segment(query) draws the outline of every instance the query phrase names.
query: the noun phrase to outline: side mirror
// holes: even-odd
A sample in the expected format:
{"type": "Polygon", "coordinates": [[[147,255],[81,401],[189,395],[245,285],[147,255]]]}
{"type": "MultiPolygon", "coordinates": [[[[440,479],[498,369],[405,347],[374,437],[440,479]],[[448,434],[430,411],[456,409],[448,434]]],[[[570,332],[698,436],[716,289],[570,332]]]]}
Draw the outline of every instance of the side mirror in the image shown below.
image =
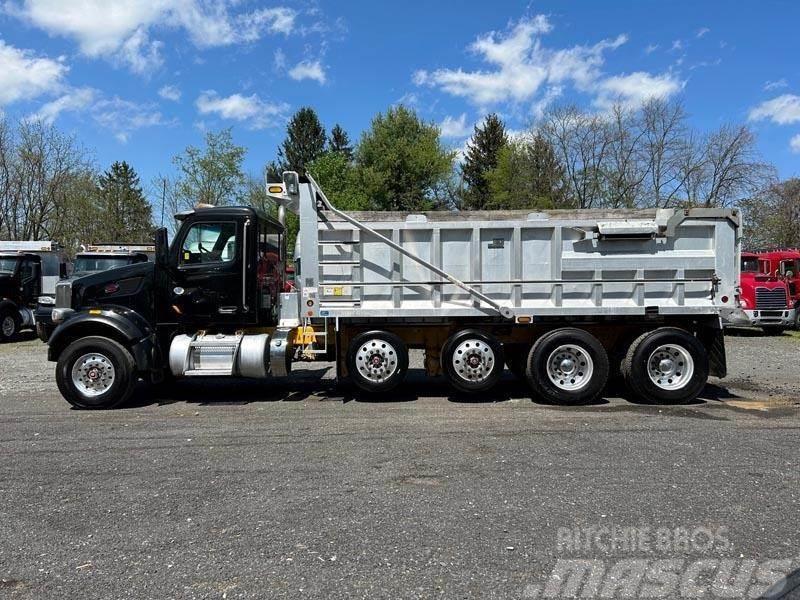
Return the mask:
{"type": "Polygon", "coordinates": [[[299,194],[299,176],[297,172],[292,171],[284,172],[282,177],[285,188],[288,195],[295,195],[299,194]]]}
{"type": "Polygon", "coordinates": [[[63,279],[67,278],[68,275],[67,270],[67,263],[65,262],[60,262],[59,265],[59,269],[58,273],[59,275],[59,279],[63,279]]]}
{"type": "Polygon", "coordinates": [[[167,233],[167,229],[162,227],[155,230],[155,262],[158,267],[167,267],[169,260],[169,249],[167,233]]]}

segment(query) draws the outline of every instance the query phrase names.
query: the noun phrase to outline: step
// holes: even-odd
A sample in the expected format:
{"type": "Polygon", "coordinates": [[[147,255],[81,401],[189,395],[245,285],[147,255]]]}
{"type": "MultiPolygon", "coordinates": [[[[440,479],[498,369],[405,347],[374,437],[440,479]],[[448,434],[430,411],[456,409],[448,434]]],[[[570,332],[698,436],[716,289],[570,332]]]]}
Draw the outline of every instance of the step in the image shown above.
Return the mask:
{"type": "Polygon", "coordinates": [[[188,370],[184,372],[184,376],[189,376],[187,377],[196,376],[231,376],[232,374],[231,369],[196,369],[192,370],[188,370]]]}

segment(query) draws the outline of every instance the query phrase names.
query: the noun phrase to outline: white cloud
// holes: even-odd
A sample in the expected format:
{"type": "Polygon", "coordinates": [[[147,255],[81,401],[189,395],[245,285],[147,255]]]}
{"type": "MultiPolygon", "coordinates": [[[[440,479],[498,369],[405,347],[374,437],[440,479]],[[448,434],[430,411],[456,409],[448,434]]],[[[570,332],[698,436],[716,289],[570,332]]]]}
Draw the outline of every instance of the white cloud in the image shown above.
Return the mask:
{"type": "Polygon", "coordinates": [[[677,39],[672,42],[671,46],[670,51],[680,51],[684,49],[684,44],[682,40],[678,39],[677,39]]]}
{"type": "Polygon", "coordinates": [[[628,40],[623,34],[614,39],[604,40],[592,46],[576,46],[555,51],[542,46],[540,37],[553,29],[546,17],[540,15],[532,19],[520,21],[507,33],[491,32],[480,37],[470,46],[470,50],[492,66],[492,70],[465,71],[461,69],[439,69],[432,72],[421,70],[414,73],[413,81],[418,85],[425,85],[439,88],[452,95],[466,98],[480,107],[506,101],[520,102],[532,99],[543,85],[571,82],[581,89],[588,88],[600,75],[600,68],[604,62],[603,53],[618,47],[628,40]]]}
{"type": "Polygon", "coordinates": [[[196,100],[196,106],[200,115],[216,115],[224,119],[246,122],[251,129],[262,129],[282,123],[285,119],[285,115],[289,107],[283,103],[271,103],[263,101],[255,94],[244,96],[238,93],[222,98],[214,89],[202,93],[196,100]]]}
{"type": "Polygon", "coordinates": [[[659,44],[651,44],[653,43],[649,44],[645,47],[644,52],[649,55],[655,51],[659,48],[659,44]]]}
{"type": "Polygon", "coordinates": [[[294,66],[288,73],[291,78],[297,81],[308,79],[316,81],[320,84],[325,84],[326,80],[326,76],[325,71],[319,60],[314,61],[303,61],[294,66]]]}
{"type": "Polygon", "coordinates": [[[615,103],[620,103],[627,106],[635,107],[652,98],[668,98],[681,90],[684,83],[671,73],[656,75],[644,72],[636,72],[626,75],[611,76],[601,81],[598,86],[599,92],[594,104],[602,108],[608,108],[615,103]]]}
{"type": "Polygon", "coordinates": [[[441,132],[441,136],[444,138],[459,138],[467,136],[471,133],[472,127],[466,123],[466,113],[462,113],[457,119],[448,115],[443,120],[439,125],[441,132]]]}
{"type": "Polygon", "coordinates": [[[168,126],[175,122],[166,120],[154,104],[140,104],[117,97],[109,99],[103,99],[94,104],[91,110],[93,119],[101,126],[111,131],[118,140],[123,143],[127,142],[131,134],[138,129],[155,126],[168,126]]]}
{"type": "Polygon", "coordinates": [[[775,123],[783,125],[800,122],[800,96],[789,94],[784,94],[764,102],[753,108],[749,113],[749,120],[759,120],[768,119],[775,123]]]}
{"type": "Polygon", "coordinates": [[[781,79],[773,81],[767,81],[762,88],[766,91],[771,91],[788,87],[788,83],[785,78],[781,78],[781,79]]]}
{"type": "MultiPolygon", "coordinates": [[[[506,32],[492,32],[478,37],[468,48],[491,67],[474,70],[455,69],[419,70],[412,76],[415,84],[439,89],[451,95],[465,98],[483,110],[500,103],[514,103],[531,102],[530,112],[537,119],[552,101],[563,93],[567,86],[594,96],[594,104],[605,109],[615,101],[633,105],[653,97],[668,97],[680,91],[685,84],[673,73],[654,74],[643,72],[607,76],[602,70],[607,52],[615,50],[628,41],[625,34],[602,40],[592,45],[580,45],[564,48],[546,48],[541,37],[553,29],[547,17],[539,16],[513,24],[506,32]]],[[[646,51],[653,52],[658,46],[649,46],[646,51]]]]}
{"type": "Polygon", "coordinates": [[[32,51],[15,48],[0,40],[0,106],[21,100],[34,98],[46,93],[53,93],[58,91],[63,84],[63,79],[68,70],[67,66],[61,61],[36,56],[32,51]]]}
{"type": "Polygon", "coordinates": [[[696,31],[696,38],[701,38],[703,37],[711,31],[708,27],[702,27],[696,31]]]}
{"type": "Polygon", "coordinates": [[[800,155],[800,134],[796,134],[798,135],[793,136],[790,141],[790,149],[795,153],[799,153],[800,155]]]}
{"type": "Polygon", "coordinates": [[[85,87],[83,88],[73,89],[54,100],[46,103],[34,114],[30,118],[36,120],[41,120],[51,125],[59,116],[62,112],[75,112],[82,111],[91,106],[95,100],[97,95],[97,91],[91,88],[85,87]]]}
{"type": "Polygon", "coordinates": [[[255,41],[265,33],[288,34],[294,26],[298,11],[284,7],[258,9],[251,12],[236,11],[243,3],[239,0],[117,0],[110,6],[108,0],[8,0],[4,11],[50,33],[75,39],[84,55],[94,58],[109,57],[129,65],[136,72],[146,72],[161,65],[160,53],[161,42],[150,40],[151,31],[160,28],[184,29],[196,46],[203,48],[255,41]]]}
{"type": "Polygon", "coordinates": [[[175,102],[179,101],[181,97],[181,91],[177,86],[173,85],[165,85],[158,90],[158,94],[161,98],[175,102]]]}

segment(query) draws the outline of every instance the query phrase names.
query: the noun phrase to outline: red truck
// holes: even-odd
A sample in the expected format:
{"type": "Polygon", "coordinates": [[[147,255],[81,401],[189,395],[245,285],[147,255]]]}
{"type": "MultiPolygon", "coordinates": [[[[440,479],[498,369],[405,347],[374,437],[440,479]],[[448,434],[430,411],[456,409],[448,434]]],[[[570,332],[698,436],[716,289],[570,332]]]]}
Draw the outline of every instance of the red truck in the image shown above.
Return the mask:
{"type": "Polygon", "coordinates": [[[778,335],[788,328],[795,327],[797,320],[797,311],[790,295],[789,285],[785,278],[776,277],[770,269],[770,261],[759,254],[742,251],[741,259],[740,294],[739,300],[741,307],[745,312],[753,326],[761,327],[767,335],[778,335]]]}
{"type": "Polygon", "coordinates": [[[796,311],[799,321],[800,319],[800,249],[783,249],[760,253],[759,256],[764,272],[776,278],[784,280],[788,286],[790,299],[793,307],[796,311]]]}

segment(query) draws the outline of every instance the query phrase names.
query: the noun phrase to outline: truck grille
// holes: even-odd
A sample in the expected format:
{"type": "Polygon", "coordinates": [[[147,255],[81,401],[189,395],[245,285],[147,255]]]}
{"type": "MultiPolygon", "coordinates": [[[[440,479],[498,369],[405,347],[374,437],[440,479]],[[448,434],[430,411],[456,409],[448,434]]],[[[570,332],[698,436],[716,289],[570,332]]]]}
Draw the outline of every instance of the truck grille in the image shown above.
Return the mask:
{"type": "Polygon", "coordinates": [[[72,300],[71,282],[67,281],[61,281],[56,286],[55,308],[71,308],[72,300]]]}
{"type": "Polygon", "coordinates": [[[788,305],[787,291],[783,288],[775,288],[771,289],[762,287],[756,288],[756,308],[760,310],[765,310],[786,309],[788,305]]]}

